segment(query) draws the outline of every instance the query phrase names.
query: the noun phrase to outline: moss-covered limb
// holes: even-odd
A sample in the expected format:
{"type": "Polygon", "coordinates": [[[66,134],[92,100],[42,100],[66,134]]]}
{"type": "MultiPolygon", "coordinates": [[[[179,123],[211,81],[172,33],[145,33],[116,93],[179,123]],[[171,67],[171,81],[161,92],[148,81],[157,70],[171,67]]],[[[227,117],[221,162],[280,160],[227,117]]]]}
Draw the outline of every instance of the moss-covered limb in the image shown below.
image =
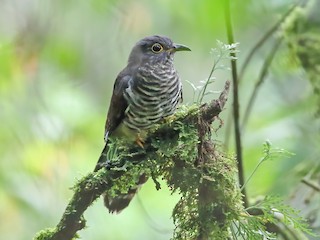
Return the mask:
{"type": "Polygon", "coordinates": [[[218,99],[216,99],[212,100],[209,104],[204,104],[202,107],[201,112],[201,116],[202,120],[210,124],[213,122],[214,118],[218,116],[222,110],[223,110],[228,98],[228,95],[230,87],[230,82],[228,81],[226,81],[224,88],[224,89],[221,93],[218,99]]]}
{"type": "MultiPolygon", "coordinates": [[[[241,204],[241,195],[235,188],[236,184],[234,178],[236,171],[234,159],[225,157],[224,154],[219,151],[219,145],[218,147],[212,142],[211,135],[211,124],[214,118],[215,114],[210,111],[203,111],[200,118],[198,120],[198,134],[199,138],[198,151],[198,155],[196,161],[196,165],[201,169],[202,175],[198,187],[198,205],[199,223],[197,239],[201,240],[210,239],[227,239],[229,235],[228,229],[231,224],[230,221],[236,219],[242,207],[241,204]]],[[[220,106],[220,109],[223,109],[228,96],[225,90],[218,99],[212,101],[212,102],[209,106],[213,104],[220,106]]],[[[225,89],[229,89],[230,84],[226,82],[225,89]]]]}
{"type": "Polygon", "coordinates": [[[109,175],[108,178],[112,178],[112,171],[111,174],[103,174],[99,173],[95,174],[91,173],[86,176],[77,183],[74,188],[74,194],[67,207],[59,223],[55,228],[51,229],[44,230],[38,233],[34,239],[39,240],[51,240],[72,239],[76,237],[76,233],[80,230],[85,227],[85,221],[83,217],[83,214],[90,204],[96,199],[104,192],[106,188],[110,187],[110,181],[104,180],[106,176],[104,175],[109,175]]]}
{"type": "MultiPolygon", "coordinates": [[[[214,100],[210,103],[202,106],[197,118],[192,118],[193,127],[184,128],[180,126],[180,131],[179,138],[186,134],[186,141],[183,142],[185,149],[192,149],[189,144],[192,146],[197,145],[196,149],[185,156],[173,153],[174,157],[169,155],[173,160],[173,165],[171,168],[171,173],[166,179],[170,180],[169,184],[173,184],[173,189],[180,191],[181,199],[174,208],[173,215],[174,222],[176,226],[173,239],[177,240],[184,239],[197,239],[201,240],[214,239],[228,239],[229,235],[229,229],[233,221],[237,220],[243,208],[242,205],[241,195],[234,178],[236,172],[235,159],[227,156],[220,150],[220,146],[213,142],[211,136],[211,123],[223,109],[226,102],[230,84],[227,82],[224,90],[218,99],[214,100]]],[[[185,154],[189,151],[183,151],[185,154]]]]}
{"type": "MultiPolygon", "coordinates": [[[[157,183],[157,187],[160,187],[156,179],[161,177],[167,180],[173,191],[179,191],[183,197],[175,209],[174,217],[178,229],[185,235],[190,235],[193,229],[185,227],[182,215],[195,216],[198,223],[195,230],[198,234],[202,224],[198,215],[197,200],[199,183],[209,181],[206,188],[211,188],[213,183],[219,188],[219,185],[215,184],[221,179],[214,177],[221,172],[220,166],[215,168],[215,162],[211,161],[199,167],[197,163],[199,156],[199,146],[201,138],[199,134],[207,135],[205,132],[210,131],[210,124],[219,114],[222,111],[227,99],[230,84],[228,81],[219,98],[206,105],[200,106],[182,107],[178,113],[172,118],[168,119],[164,124],[160,125],[152,131],[146,141],[143,149],[134,145],[129,143],[123,144],[120,140],[111,147],[116,154],[108,169],[104,168],[95,173],[91,173],[86,176],[77,183],[74,188],[74,194],[67,207],[57,227],[39,232],[35,238],[36,240],[43,239],[49,240],[56,239],[62,239],[66,240],[76,238],[76,233],[85,227],[85,222],[83,215],[85,211],[102,193],[107,192],[111,195],[115,195],[126,191],[136,184],[137,180],[142,173],[151,178],[157,183]],[[204,133],[198,132],[206,125],[206,129],[204,133]]],[[[226,204],[230,202],[223,198],[223,201],[214,203],[215,199],[211,199],[211,204],[213,216],[209,220],[219,221],[227,217],[220,217],[221,212],[217,211],[220,203],[226,204]]],[[[186,218],[186,225],[195,225],[191,218],[186,218]]],[[[224,196],[224,189],[213,191],[224,196]]],[[[228,208],[222,207],[224,215],[228,208]]],[[[203,223],[208,225],[211,224],[207,221],[203,223]]],[[[226,187],[224,182],[221,186],[226,187]]],[[[103,153],[106,156],[111,154],[103,153]]],[[[222,163],[222,158],[218,161],[222,163]]]]}
{"type": "Polygon", "coordinates": [[[243,208],[240,192],[235,181],[236,167],[236,162],[234,158],[225,156],[219,151],[220,147],[216,145],[211,141],[207,140],[203,145],[202,150],[203,163],[201,164],[202,174],[198,188],[198,208],[200,225],[199,226],[199,233],[197,239],[201,240],[212,239],[228,239],[229,235],[229,228],[233,221],[235,221],[239,216],[243,208]]]}

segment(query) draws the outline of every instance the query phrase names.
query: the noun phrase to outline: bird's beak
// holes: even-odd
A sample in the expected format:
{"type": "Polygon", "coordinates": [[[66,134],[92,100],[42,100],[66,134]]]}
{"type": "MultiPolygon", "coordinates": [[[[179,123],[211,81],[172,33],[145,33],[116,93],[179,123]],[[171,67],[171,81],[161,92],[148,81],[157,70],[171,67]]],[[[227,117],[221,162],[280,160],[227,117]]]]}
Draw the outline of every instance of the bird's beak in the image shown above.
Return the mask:
{"type": "Polygon", "coordinates": [[[183,51],[190,51],[192,50],[188,47],[184,45],[180,44],[173,44],[173,48],[171,50],[172,52],[183,51]]]}

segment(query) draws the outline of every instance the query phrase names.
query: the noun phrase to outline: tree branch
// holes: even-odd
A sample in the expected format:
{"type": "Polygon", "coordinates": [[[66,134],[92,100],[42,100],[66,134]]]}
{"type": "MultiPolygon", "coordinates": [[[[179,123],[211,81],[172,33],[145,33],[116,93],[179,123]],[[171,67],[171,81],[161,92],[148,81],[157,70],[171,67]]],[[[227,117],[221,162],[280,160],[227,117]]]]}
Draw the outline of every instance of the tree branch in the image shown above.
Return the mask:
{"type": "MultiPolygon", "coordinates": [[[[244,74],[252,59],[254,55],[264,44],[273,34],[281,25],[291,14],[297,6],[301,6],[302,7],[306,5],[308,1],[309,0],[301,0],[295,4],[277,21],[261,38],[251,49],[249,53],[245,59],[243,64],[238,75],[238,80],[239,84],[242,81],[244,74]]],[[[231,134],[232,122],[232,112],[230,112],[228,118],[227,117],[225,136],[225,146],[226,150],[228,148],[231,134]]]]}
{"type": "Polygon", "coordinates": [[[258,78],[255,84],[253,91],[251,95],[247,106],[244,112],[244,117],[242,123],[241,128],[243,131],[245,127],[249,118],[253,105],[257,95],[259,89],[263,82],[264,82],[265,78],[267,75],[269,68],[278,49],[283,39],[281,36],[280,38],[276,40],[273,47],[267,57],[263,65],[258,78]]]}
{"type": "MultiPolygon", "coordinates": [[[[130,187],[131,182],[135,183],[134,177],[140,175],[142,170],[155,181],[157,177],[161,176],[176,188],[179,188],[182,195],[190,197],[190,191],[184,189],[189,188],[195,189],[192,184],[198,188],[201,181],[205,183],[207,187],[200,186],[202,191],[199,190],[199,206],[202,210],[206,209],[206,215],[199,214],[207,224],[198,221],[198,237],[204,232],[208,233],[213,232],[212,227],[214,223],[208,225],[208,221],[220,221],[219,225],[224,226],[223,229],[227,235],[226,226],[227,226],[225,213],[230,217],[230,211],[235,208],[238,204],[234,202],[238,193],[235,190],[235,186],[233,178],[234,172],[230,171],[231,167],[222,161],[218,163],[222,166],[214,173],[217,175],[209,174],[215,169],[211,166],[216,163],[212,162],[213,158],[208,158],[208,156],[213,156],[215,152],[211,152],[208,147],[210,142],[207,137],[210,132],[210,125],[223,109],[226,102],[230,85],[228,80],[219,98],[201,106],[190,108],[185,114],[177,113],[174,120],[160,125],[159,128],[151,132],[145,143],[144,150],[132,144],[119,148],[119,159],[110,164],[107,168],[102,168],[98,172],[90,173],[78,182],[73,188],[74,194],[67,207],[58,225],[54,228],[41,231],[36,235],[35,240],[66,240],[74,238],[77,232],[85,227],[86,223],[83,215],[87,208],[102,194],[106,192],[118,191],[120,187],[127,189],[130,187]],[[183,132],[190,128],[191,124],[196,124],[198,129],[205,129],[205,131],[199,132],[199,139],[206,139],[205,144],[198,148],[200,152],[196,153],[195,158],[193,163],[187,160],[190,154],[185,152],[195,150],[198,140],[188,145],[189,137],[192,137],[189,132],[183,132]],[[202,166],[194,167],[200,157],[203,157],[204,148],[208,154],[206,162],[210,162],[211,165],[202,164],[202,166]],[[219,176],[223,184],[222,188],[210,180],[210,176],[219,176]],[[188,171],[193,174],[189,176],[196,176],[198,180],[189,182],[189,177],[185,177],[188,171]],[[209,191],[218,193],[218,197],[210,195],[203,195],[202,192],[207,193],[209,191]],[[233,197],[228,202],[225,198],[228,194],[233,197]],[[174,149],[169,149],[165,144],[169,144],[174,149]],[[206,206],[203,205],[203,198],[206,198],[206,206]],[[225,186],[229,186],[230,191],[226,191],[225,186]],[[180,150],[180,154],[176,154],[176,149],[180,150]],[[175,126],[181,126],[180,130],[175,126]],[[224,168],[224,174],[220,173],[224,168]],[[126,184],[126,179],[130,179],[126,184]],[[203,177],[207,181],[202,181],[203,177]],[[186,142],[181,143],[182,139],[186,142]],[[181,178],[175,176],[184,176],[181,178]],[[210,209],[206,208],[210,205],[210,209]],[[157,160],[154,159],[158,156],[157,160]]],[[[179,208],[185,203],[181,201],[176,205],[181,204],[175,210],[174,220],[180,222],[179,228],[183,227],[183,218],[179,218],[179,208]]],[[[187,211],[182,214],[189,214],[187,211]]],[[[191,222],[193,226],[196,223],[191,222]]]]}

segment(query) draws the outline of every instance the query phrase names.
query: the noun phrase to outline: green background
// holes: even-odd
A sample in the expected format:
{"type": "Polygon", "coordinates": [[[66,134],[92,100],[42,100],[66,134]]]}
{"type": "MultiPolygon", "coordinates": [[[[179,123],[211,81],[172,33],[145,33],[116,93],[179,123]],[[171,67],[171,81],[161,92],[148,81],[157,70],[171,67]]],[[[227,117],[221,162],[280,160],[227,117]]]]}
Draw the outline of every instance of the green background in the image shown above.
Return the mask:
{"type": "MultiPolygon", "coordinates": [[[[71,186],[80,178],[93,169],[103,147],[104,124],[115,77],[125,65],[132,46],[144,36],[156,34],[167,35],[176,42],[189,46],[193,51],[176,53],[175,65],[179,72],[184,85],[184,103],[189,104],[193,102],[193,89],[185,80],[197,85],[208,77],[215,58],[209,52],[217,46],[216,39],[227,43],[222,1],[204,0],[136,0],[76,0],[63,1],[33,0],[2,0],[0,4],[0,214],[0,238],[10,240],[30,239],[40,230],[57,224],[72,194],[71,186]]],[[[294,55],[283,41],[272,64],[268,75],[259,92],[247,125],[242,131],[245,172],[248,177],[262,156],[262,145],[267,139],[275,146],[293,152],[294,156],[264,163],[248,185],[249,196],[253,199],[265,194],[277,194],[289,200],[305,172],[319,160],[319,123],[313,119],[317,103],[313,95],[312,87],[294,55]]],[[[118,215],[110,215],[104,207],[101,199],[85,212],[88,227],[80,232],[81,239],[169,239],[174,228],[171,217],[171,212],[178,198],[178,194],[172,195],[163,183],[161,191],[156,191],[153,181],[149,181],[143,188],[127,209],[118,215]]],[[[292,1],[246,1],[231,1],[231,8],[235,38],[239,42],[238,65],[242,65],[244,59],[253,46],[265,33],[290,7],[292,1]]],[[[240,84],[240,113],[244,111],[262,65],[275,39],[270,39],[256,54],[240,84]]],[[[218,92],[207,97],[206,101],[216,97],[227,79],[231,80],[231,72],[225,69],[214,72],[216,80],[208,89],[218,92]]],[[[222,117],[224,124],[214,137],[224,142],[232,101],[231,96],[222,117]]],[[[231,134],[229,152],[233,153],[233,139],[231,134]]]]}

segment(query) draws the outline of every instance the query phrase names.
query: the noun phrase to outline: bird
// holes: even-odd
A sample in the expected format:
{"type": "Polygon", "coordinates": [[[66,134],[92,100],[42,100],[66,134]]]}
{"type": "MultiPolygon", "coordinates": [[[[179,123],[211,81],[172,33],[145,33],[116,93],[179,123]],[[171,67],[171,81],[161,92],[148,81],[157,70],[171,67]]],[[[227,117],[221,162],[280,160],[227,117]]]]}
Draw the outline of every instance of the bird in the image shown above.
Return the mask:
{"type": "MultiPolygon", "coordinates": [[[[136,142],[139,146],[143,147],[144,139],[147,135],[148,129],[170,116],[174,114],[178,106],[182,101],[182,84],[173,63],[175,53],[179,51],[191,51],[190,48],[184,45],[175,43],[169,38],[165,36],[153,35],[144,38],[137,42],[132,49],[128,59],[127,65],[118,75],[115,81],[112,95],[105,125],[104,139],[106,143],[98,162],[94,170],[95,173],[104,166],[109,143],[112,138],[123,138],[129,141],[136,142]]],[[[137,186],[129,189],[126,195],[122,193],[114,197],[104,194],[104,203],[110,213],[119,213],[128,206],[130,202],[142,184],[148,180],[143,173],[137,181],[137,186]]]]}

